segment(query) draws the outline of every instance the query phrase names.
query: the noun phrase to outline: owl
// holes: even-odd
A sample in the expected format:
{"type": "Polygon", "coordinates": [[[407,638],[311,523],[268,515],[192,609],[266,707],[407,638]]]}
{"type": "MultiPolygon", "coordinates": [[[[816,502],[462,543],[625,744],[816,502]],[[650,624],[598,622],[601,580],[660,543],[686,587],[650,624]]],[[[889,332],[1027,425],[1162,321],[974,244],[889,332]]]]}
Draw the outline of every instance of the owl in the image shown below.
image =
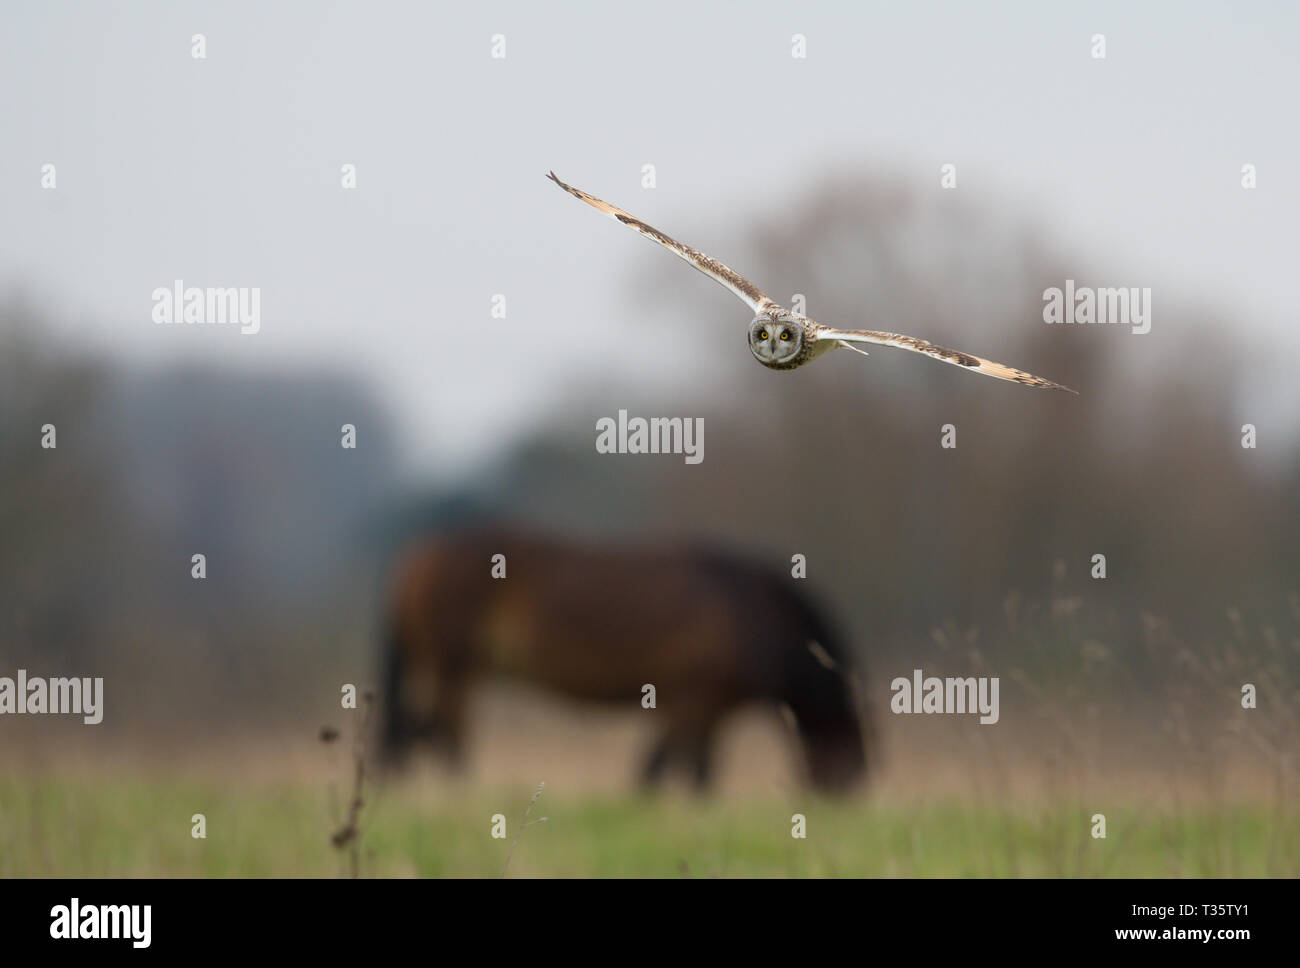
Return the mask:
{"type": "Polygon", "coordinates": [[[552,171],[546,176],[565,191],[672,252],[735,294],[756,314],[749,323],[747,337],[749,351],[760,364],[775,370],[792,370],[822,357],[840,347],[868,356],[863,344],[891,346],[919,353],[970,371],[1031,387],[1052,389],[1075,393],[1069,388],[1018,369],[902,334],[869,330],[846,330],[826,326],[802,314],[789,311],[768,297],[752,283],[725,265],[697,250],[677,241],[622,210],[561,181],[552,171]]]}

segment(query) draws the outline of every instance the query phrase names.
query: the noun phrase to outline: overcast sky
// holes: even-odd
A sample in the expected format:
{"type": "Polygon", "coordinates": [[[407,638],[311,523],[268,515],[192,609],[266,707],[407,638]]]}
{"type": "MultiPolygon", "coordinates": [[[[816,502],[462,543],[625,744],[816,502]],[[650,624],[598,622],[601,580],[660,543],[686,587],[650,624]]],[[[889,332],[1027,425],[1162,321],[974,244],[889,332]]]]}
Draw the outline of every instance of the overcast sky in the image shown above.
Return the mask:
{"type": "MultiPolygon", "coordinates": [[[[628,292],[645,260],[669,257],[582,210],[541,178],[548,168],[744,271],[744,228],[774,220],[831,169],[900,176],[936,192],[941,164],[957,164],[960,191],[1038,225],[1067,250],[1133,267],[1116,285],[1151,286],[1184,299],[1230,310],[1251,343],[1300,349],[1295,293],[1300,42],[1295,4],[821,4],[682,4],[74,3],[4,1],[0,51],[0,288],[21,287],[49,317],[59,337],[132,363],[201,358],[265,370],[318,363],[361,374],[397,415],[409,466],[425,474],[489,455],[534,424],[579,375],[613,364],[634,380],[673,380],[674,363],[610,353],[611,319],[638,312],[628,292]],[[261,287],[261,331],[154,325],[150,293],[178,278],[190,285],[261,287]],[[507,295],[507,319],[489,318],[492,294],[507,295]],[[357,190],[340,188],[342,164],[357,165],[357,190]],[[1240,167],[1257,165],[1258,189],[1241,189],[1240,167]],[[1106,60],[1089,56],[1093,33],[1106,35],[1106,60]],[[807,36],[807,59],[791,57],[791,35],[807,36]],[[657,188],[641,188],[641,165],[656,165],[657,188]],[[57,166],[57,189],[40,188],[45,163],[57,166]],[[194,33],[206,35],[206,59],[190,57],[194,33]],[[493,34],[506,36],[506,58],[490,57],[493,34]]],[[[1277,408],[1300,413],[1292,366],[1278,353],[1263,392],[1277,408]]]]}

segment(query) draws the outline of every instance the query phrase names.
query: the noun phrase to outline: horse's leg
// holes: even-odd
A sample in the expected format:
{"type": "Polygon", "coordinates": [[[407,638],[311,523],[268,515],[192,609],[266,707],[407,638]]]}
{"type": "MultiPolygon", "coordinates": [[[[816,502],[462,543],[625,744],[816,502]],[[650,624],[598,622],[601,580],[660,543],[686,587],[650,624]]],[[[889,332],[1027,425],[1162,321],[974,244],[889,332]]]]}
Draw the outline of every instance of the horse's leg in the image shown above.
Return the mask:
{"type": "Polygon", "coordinates": [[[711,787],[713,775],[712,746],[713,732],[712,723],[694,736],[684,748],[684,753],[696,793],[704,793],[711,787]]]}
{"type": "Polygon", "coordinates": [[[671,751],[671,731],[667,731],[657,739],[644,763],[641,776],[641,787],[647,790],[658,786],[662,779],[671,751]]]}
{"type": "Polygon", "coordinates": [[[467,685],[461,677],[444,673],[438,684],[438,694],[430,720],[429,737],[436,751],[451,770],[459,771],[464,765],[464,727],[467,685]]]}
{"type": "Polygon", "coordinates": [[[697,791],[704,791],[711,781],[712,773],[711,749],[713,736],[718,720],[718,711],[707,706],[701,706],[678,714],[652,748],[643,768],[642,786],[649,788],[659,783],[670,763],[686,770],[697,791]]]}

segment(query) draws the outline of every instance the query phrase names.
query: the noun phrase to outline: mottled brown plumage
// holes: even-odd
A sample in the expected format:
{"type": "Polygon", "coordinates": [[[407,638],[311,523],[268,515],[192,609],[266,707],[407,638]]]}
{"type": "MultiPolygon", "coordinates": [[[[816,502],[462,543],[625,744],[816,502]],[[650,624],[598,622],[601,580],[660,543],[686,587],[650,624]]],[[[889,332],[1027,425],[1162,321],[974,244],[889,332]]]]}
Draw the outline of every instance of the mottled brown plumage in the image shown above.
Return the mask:
{"type": "Polygon", "coordinates": [[[758,315],[751,321],[748,339],[751,352],[760,363],[772,369],[787,370],[798,368],[840,346],[866,354],[854,344],[887,345],[912,351],[979,373],[1026,386],[1076,392],[1067,387],[1018,369],[905,335],[871,330],[841,330],[826,326],[801,314],[793,313],[776,303],[749,281],[722,263],[672,238],[621,209],[561,181],[552,171],[547,176],[565,191],[664,247],[731,291],[758,315]],[[784,334],[777,339],[770,338],[772,327],[784,334]]]}
{"type": "Polygon", "coordinates": [[[552,171],[546,176],[567,192],[666,248],[733,292],[756,312],[782,309],[750,282],[722,263],[691,247],[679,242],[626,212],[606,202],[565,183],[556,176],[552,171]]]}

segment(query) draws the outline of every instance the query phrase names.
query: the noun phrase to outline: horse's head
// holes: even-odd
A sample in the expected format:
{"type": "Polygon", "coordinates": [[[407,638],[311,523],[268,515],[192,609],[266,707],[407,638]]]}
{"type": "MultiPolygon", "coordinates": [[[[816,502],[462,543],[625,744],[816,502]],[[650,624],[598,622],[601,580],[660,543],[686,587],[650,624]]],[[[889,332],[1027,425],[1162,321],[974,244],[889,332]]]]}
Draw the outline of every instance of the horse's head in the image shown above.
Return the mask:
{"type": "Polygon", "coordinates": [[[866,772],[866,749],[863,714],[859,710],[852,684],[856,676],[845,650],[831,647],[832,640],[826,627],[818,622],[818,639],[788,649],[785,663],[784,698],[791,710],[804,751],[809,779],[817,789],[830,793],[841,793],[853,786],[866,772]]]}
{"type": "Polygon", "coordinates": [[[863,739],[856,720],[851,723],[846,723],[844,729],[833,732],[820,731],[816,732],[803,731],[803,735],[810,780],[817,789],[829,793],[843,793],[857,783],[865,773],[866,759],[863,739]]]}
{"type": "Polygon", "coordinates": [[[844,793],[861,779],[866,769],[866,756],[862,724],[855,708],[851,691],[839,677],[834,684],[827,682],[821,697],[821,704],[813,707],[806,706],[796,713],[799,733],[803,742],[809,777],[815,788],[828,793],[844,793]]]}

